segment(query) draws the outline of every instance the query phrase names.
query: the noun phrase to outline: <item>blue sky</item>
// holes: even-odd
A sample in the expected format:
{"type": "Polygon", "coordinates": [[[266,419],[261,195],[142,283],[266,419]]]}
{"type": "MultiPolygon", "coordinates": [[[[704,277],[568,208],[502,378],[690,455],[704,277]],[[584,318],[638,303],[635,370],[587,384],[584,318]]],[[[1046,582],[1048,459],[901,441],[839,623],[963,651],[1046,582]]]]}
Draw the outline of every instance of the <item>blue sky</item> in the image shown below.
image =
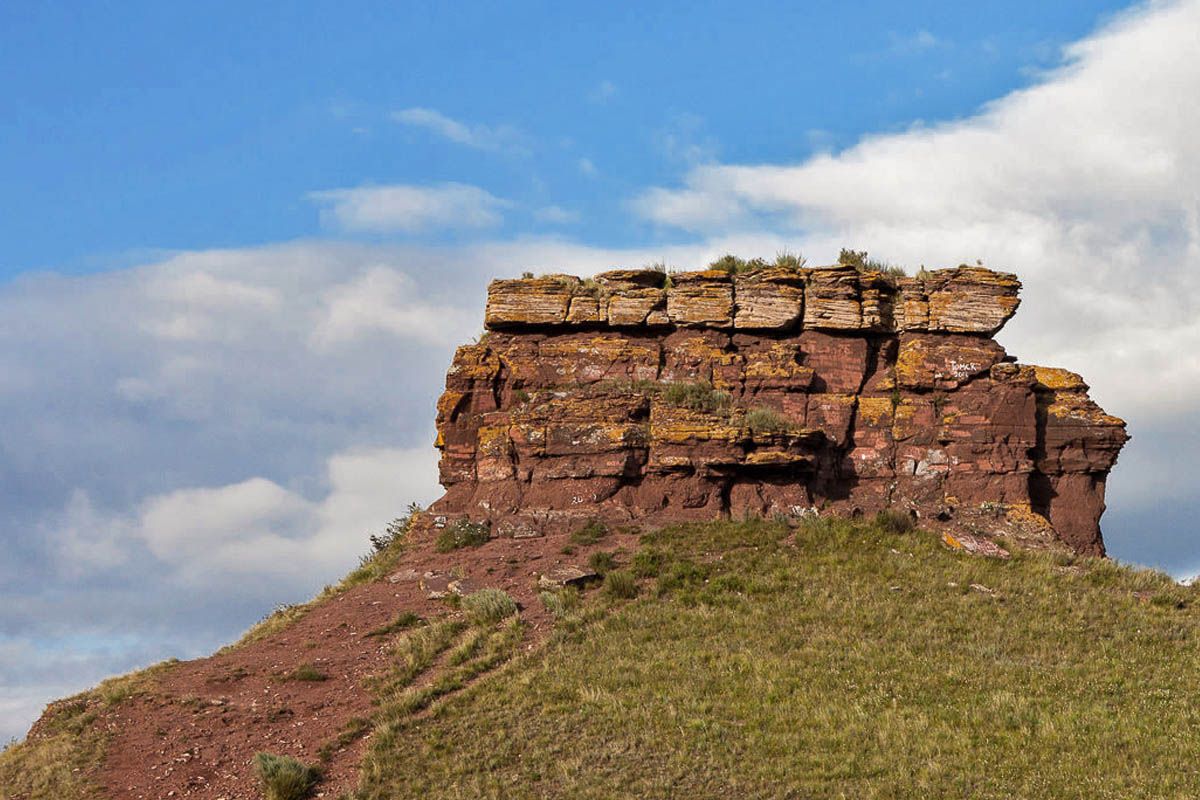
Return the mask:
{"type": "Polygon", "coordinates": [[[209,653],[279,603],[302,600],[353,565],[373,533],[411,502],[437,498],[433,409],[454,347],[479,333],[486,281],[528,270],[586,273],[658,260],[693,269],[726,252],[770,256],[785,246],[820,264],[848,245],[907,267],[983,263],[1021,274],[1024,305],[999,339],[1020,360],[1080,371],[1105,409],[1127,419],[1133,436],[1110,480],[1104,538],[1117,558],[1188,575],[1200,572],[1200,433],[1191,421],[1200,387],[1200,160],[1200,106],[1182,100],[1200,95],[1200,0],[1146,3],[921,3],[606,5],[582,11],[573,4],[0,4],[0,451],[0,740],[21,734],[46,701],[149,661],[209,653]]]}
{"type": "Polygon", "coordinates": [[[0,276],[38,268],[75,273],[107,269],[141,259],[147,251],[243,246],[323,233],[310,191],[364,184],[466,182],[518,203],[505,230],[530,233],[562,231],[565,225],[536,218],[536,209],[559,205],[580,215],[568,231],[579,240],[612,246],[680,238],[630,215],[623,201],[642,186],[672,181],[696,161],[769,162],[799,160],[820,149],[841,149],[863,136],[966,115],[1059,62],[1061,45],[1088,32],[1121,4],[1107,2],[1015,3],[697,3],[683,13],[677,3],[600,3],[586,13],[564,3],[312,3],[100,4],[15,2],[0,6],[0,100],[0,276]],[[417,106],[499,135],[495,146],[465,147],[390,115],[417,106]]]}

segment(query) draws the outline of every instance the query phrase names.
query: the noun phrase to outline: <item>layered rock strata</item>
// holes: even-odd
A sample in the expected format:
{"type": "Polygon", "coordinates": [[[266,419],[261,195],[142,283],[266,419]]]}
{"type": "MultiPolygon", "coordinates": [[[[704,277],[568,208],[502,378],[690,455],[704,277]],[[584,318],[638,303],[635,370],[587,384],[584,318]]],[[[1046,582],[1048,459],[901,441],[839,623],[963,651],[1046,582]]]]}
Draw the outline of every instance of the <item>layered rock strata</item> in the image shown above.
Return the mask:
{"type": "Polygon", "coordinates": [[[484,340],[458,348],[437,410],[440,479],[447,491],[432,510],[446,521],[460,516],[491,524],[494,535],[529,536],[575,528],[588,519],[652,525],[733,515],[859,514],[892,507],[926,520],[991,532],[1016,524],[1058,539],[1080,552],[1101,555],[1105,479],[1127,437],[1121,420],[1106,414],[1087,397],[1087,385],[1075,373],[1016,363],[992,337],[1018,309],[1017,277],[970,266],[900,278],[839,266],[813,269],[766,269],[738,275],[712,270],[668,275],[650,270],[613,270],[586,281],[569,275],[494,281],[489,287],[484,340]]]}

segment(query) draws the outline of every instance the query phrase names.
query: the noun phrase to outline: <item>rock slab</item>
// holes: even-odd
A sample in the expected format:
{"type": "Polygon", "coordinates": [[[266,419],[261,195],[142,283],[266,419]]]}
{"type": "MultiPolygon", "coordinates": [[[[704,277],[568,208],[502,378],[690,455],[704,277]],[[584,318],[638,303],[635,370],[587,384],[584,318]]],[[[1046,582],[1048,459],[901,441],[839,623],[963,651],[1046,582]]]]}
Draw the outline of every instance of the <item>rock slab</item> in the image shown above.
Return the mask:
{"type": "Polygon", "coordinates": [[[440,478],[447,494],[433,506],[436,514],[488,522],[495,531],[535,535],[575,528],[587,519],[648,525],[749,514],[870,513],[887,508],[991,531],[1010,523],[1039,529],[1081,553],[1103,554],[1100,526],[1106,477],[1126,439],[1125,424],[1091,402],[1084,379],[1065,370],[1017,364],[992,337],[1017,310],[1020,284],[1015,275],[967,266],[900,278],[843,265],[812,269],[767,269],[736,275],[714,270],[669,275],[651,270],[613,270],[586,281],[569,275],[494,281],[489,288],[484,341],[457,349],[437,411],[440,478]]]}

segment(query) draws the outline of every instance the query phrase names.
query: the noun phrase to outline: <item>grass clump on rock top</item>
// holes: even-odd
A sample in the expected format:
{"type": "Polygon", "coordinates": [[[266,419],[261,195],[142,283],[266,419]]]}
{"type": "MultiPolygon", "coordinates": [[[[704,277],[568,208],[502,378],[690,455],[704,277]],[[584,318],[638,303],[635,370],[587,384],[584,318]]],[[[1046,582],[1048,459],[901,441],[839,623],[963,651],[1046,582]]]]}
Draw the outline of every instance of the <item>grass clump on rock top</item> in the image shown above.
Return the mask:
{"type": "Polygon", "coordinates": [[[717,413],[727,410],[732,402],[731,396],[725,392],[714,388],[711,383],[704,381],[667,383],[662,390],[662,397],[668,403],[693,410],[708,413],[717,413]]]}

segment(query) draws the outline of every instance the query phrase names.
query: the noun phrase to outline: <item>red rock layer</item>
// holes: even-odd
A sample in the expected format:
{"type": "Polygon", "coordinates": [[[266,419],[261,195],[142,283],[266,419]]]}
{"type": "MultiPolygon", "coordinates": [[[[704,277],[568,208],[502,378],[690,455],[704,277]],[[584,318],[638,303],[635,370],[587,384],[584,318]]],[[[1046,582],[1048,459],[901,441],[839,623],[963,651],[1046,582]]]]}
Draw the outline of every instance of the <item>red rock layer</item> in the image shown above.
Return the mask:
{"type": "Polygon", "coordinates": [[[1106,477],[1127,437],[1121,420],[1107,415],[1088,399],[1082,378],[1066,371],[1016,364],[991,337],[1016,310],[1019,282],[1012,275],[965,267],[901,279],[839,267],[813,270],[766,270],[736,277],[712,271],[665,276],[656,272],[614,271],[585,282],[567,275],[495,282],[490,286],[485,341],[458,348],[437,413],[440,478],[448,493],[432,509],[446,521],[460,516],[491,524],[494,535],[523,537],[575,528],[589,518],[650,525],[750,514],[869,513],[891,507],[987,533],[1011,524],[1042,529],[1082,553],[1103,554],[1099,525],[1106,477]]]}

